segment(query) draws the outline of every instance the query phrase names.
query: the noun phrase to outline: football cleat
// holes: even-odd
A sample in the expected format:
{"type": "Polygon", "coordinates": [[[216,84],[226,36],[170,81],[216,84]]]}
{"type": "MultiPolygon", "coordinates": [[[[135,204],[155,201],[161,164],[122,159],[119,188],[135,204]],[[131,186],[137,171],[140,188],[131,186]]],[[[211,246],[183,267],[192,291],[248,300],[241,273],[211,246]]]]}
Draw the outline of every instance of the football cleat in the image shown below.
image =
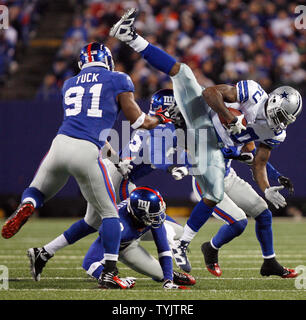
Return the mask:
{"type": "Polygon", "coordinates": [[[186,272],[190,272],[191,270],[191,265],[188,259],[187,254],[187,250],[189,243],[189,242],[181,240],[177,240],[179,241],[176,241],[176,246],[171,248],[173,257],[177,266],[181,269],[186,272]]]}
{"type": "Polygon", "coordinates": [[[35,209],[33,204],[30,202],[26,202],[21,204],[20,204],[16,211],[11,215],[2,228],[2,237],[6,239],[8,239],[14,236],[27,221],[29,217],[33,214],[35,209]]]}
{"type": "Polygon", "coordinates": [[[206,242],[202,244],[201,249],[202,252],[204,256],[204,260],[206,265],[207,270],[212,274],[218,277],[219,277],[222,275],[222,271],[218,263],[218,250],[214,249],[211,245],[210,242],[206,242]]]}
{"type": "Polygon", "coordinates": [[[298,276],[297,272],[293,269],[291,269],[281,266],[275,258],[270,258],[272,259],[264,259],[264,261],[261,268],[260,273],[263,276],[269,276],[274,275],[279,276],[283,278],[294,278],[298,276]]]}
{"type": "Polygon", "coordinates": [[[134,287],[132,286],[130,287],[126,280],[124,280],[118,277],[118,271],[117,269],[111,272],[102,272],[98,280],[99,288],[104,289],[128,289],[134,287]]]}
{"type": "Polygon", "coordinates": [[[32,276],[35,281],[40,281],[40,276],[44,267],[49,259],[53,257],[54,256],[50,254],[43,248],[31,248],[27,250],[27,255],[30,261],[30,271],[32,276]]]}
{"type": "Polygon", "coordinates": [[[177,285],[194,285],[196,282],[195,278],[192,276],[186,273],[182,273],[175,271],[173,271],[173,283],[175,283],[177,285]]]}
{"type": "Polygon", "coordinates": [[[119,21],[115,24],[114,24],[109,33],[109,35],[118,39],[121,41],[125,42],[129,42],[136,39],[138,35],[137,34],[135,30],[134,23],[137,13],[137,9],[133,8],[131,8],[126,11],[119,21]]]}

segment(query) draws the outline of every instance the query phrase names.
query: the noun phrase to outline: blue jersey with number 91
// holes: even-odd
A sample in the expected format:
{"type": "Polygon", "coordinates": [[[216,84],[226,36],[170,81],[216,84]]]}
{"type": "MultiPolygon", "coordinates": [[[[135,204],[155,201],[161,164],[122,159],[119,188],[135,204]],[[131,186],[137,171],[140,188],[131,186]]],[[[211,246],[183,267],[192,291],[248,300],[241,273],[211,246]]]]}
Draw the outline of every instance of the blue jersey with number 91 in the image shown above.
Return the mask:
{"type": "Polygon", "coordinates": [[[119,107],[116,100],[118,94],[125,92],[134,91],[134,86],[129,76],[120,72],[113,72],[99,66],[89,66],[83,68],[79,74],[65,81],[62,91],[63,97],[64,120],[57,134],[62,134],[76,138],[90,141],[97,145],[99,148],[103,146],[110,130],[113,126],[119,111],[119,107]]]}

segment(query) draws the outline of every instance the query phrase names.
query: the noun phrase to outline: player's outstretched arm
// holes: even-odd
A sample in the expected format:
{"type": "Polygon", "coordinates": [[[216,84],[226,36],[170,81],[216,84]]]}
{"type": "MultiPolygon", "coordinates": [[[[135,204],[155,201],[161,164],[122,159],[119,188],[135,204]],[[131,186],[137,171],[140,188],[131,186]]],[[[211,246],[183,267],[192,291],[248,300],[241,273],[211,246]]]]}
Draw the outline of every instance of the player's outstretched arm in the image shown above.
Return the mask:
{"type": "Polygon", "coordinates": [[[118,22],[114,24],[110,31],[110,36],[114,37],[123,42],[127,44],[137,52],[140,53],[147,62],[160,71],[172,76],[176,75],[180,69],[180,63],[167,53],[159,48],[151,44],[145,39],[136,33],[136,30],[134,24],[137,14],[137,9],[132,8],[127,10],[118,22]]]}
{"type": "Polygon", "coordinates": [[[158,125],[162,123],[167,123],[172,121],[169,115],[162,111],[154,116],[150,116],[144,113],[140,108],[134,98],[133,92],[122,92],[117,96],[119,105],[120,105],[123,112],[125,116],[131,123],[132,128],[135,129],[141,128],[149,130],[154,128],[158,125]]]}

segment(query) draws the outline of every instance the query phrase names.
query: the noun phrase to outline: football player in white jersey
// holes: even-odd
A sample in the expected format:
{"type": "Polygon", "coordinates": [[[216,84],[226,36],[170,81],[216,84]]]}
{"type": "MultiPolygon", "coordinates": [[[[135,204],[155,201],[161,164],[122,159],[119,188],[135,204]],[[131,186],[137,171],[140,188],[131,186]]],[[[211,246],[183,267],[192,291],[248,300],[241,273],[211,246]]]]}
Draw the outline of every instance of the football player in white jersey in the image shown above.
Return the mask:
{"type": "MultiPolygon", "coordinates": [[[[202,190],[202,199],[194,209],[185,227],[184,234],[180,245],[181,257],[187,261],[186,252],[189,242],[183,240],[186,234],[192,236],[204,225],[216,204],[221,202],[223,198],[224,176],[224,162],[219,153],[215,139],[219,139],[219,148],[224,148],[236,154],[237,148],[250,141],[258,141],[259,145],[252,165],[254,178],[267,199],[277,208],[286,206],[285,198],[278,192],[285,186],[270,186],[267,176],[266,166],[272,149],[280,144],[286,137],[286,126],[295,121],[302,109],[302,99],[297,90],[287,86],[278,88],[269,95],[261,88],[259,84],[251,80],[238,82],[236,86],[224,85],[218,85],[204,89],[198,83],[192,71],[186,64],[178,62],[167,53],[153,45],[137,34],[134,25],[137,9],[129,9],[111,29],[110,35],[126,43],[142,55],[144,59],[154,67],[170,76],[173,83],[174,95],[179,108],[187,124],[187,128],[197,129],[206,129],[208,137],[206,155],[199,153],[198,158],[201,167],[203,163],[203,157],[207,156],[207,166],[203,173],[195,176],[202,190]],[[238,116],[231,115],[224,103],[234,103],[239,102],[238,108],[243,113],[238,116]],[[223,117],[228,125],[223,126],[220,121],[219,116],[223,117]],[[247,125],[243,125],[243,118],[247,120],[247,125]]],[[[270,221],[271,217],[265,217],[261,214],[257,219],[270,221]]],[[[258,223],[265,228],[265,224],[258,223]]],[[[269,258],[270,262],[276,258],[269,258]]]]}

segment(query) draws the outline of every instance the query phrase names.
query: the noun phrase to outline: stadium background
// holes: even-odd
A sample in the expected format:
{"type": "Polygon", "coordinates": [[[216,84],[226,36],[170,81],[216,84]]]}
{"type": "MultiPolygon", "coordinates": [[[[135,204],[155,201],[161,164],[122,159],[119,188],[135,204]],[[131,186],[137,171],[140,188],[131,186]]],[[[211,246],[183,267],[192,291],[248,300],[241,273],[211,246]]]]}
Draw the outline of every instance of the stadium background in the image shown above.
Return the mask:
{"type": "MultiPolygon", "coordinates": [[[[136,25],[139,32],[191,67],[194,71],[201,85],[206,86],[221,83],[233,83],[241,79],[252,79],[259,82],[267,92],[282,84],[292,85],[302,93],[305,106],[306,58],[306,44],[305,29],[297,30],[294,25],[294,8],[303,1],[223,0],[206,1],[194,0],[151,0],[129,1],[42,0],[6,1],[0,0],[0,4],[9,6],[10,24],[9,30],[0,30],[0,217],[10,214],[17,207],[21,192],[30,182],[39,164],[57,131],[63,115],[60,98],[63,81],[78,72],[77,63],[79,50],[86,43],[94,40],[104,42],[112,50],[117,70],[129,73],[135,85],[136,97],[144,111],[148,109],[150,95],[157,90],[171,86],[169,78],[151,68],[125,45],[107,37],[110,26],[118,19],[126,7],[138,6],[141,13],[136,25]]],[[[273,151],[271,161],[278,170],[292,179],[295,186],[295,195],[288,198],[288,208],[276,211],[271,207],[275,215],[292,215],[297,218],[306,211],[305,170],[306,156],[304,126],[306,115],[304,111],[297,122],[288,129],[288,137],[281,147],[273,151]]],[[[193,204],[190,177],[176,183],[172,177],[156,172],[138,183],[153,185],[161,191],[171,209],[170,214],[188,214],[193,204]]],[[[72,178],[65,188],[39,212],[39,216],[83,216],[86,204],[72,178]]],[[[254,186],[249,168],[236,162],[237,172],[254,186]]],[[[121,115],[115,126],[120,128],[121,115]]]]}

